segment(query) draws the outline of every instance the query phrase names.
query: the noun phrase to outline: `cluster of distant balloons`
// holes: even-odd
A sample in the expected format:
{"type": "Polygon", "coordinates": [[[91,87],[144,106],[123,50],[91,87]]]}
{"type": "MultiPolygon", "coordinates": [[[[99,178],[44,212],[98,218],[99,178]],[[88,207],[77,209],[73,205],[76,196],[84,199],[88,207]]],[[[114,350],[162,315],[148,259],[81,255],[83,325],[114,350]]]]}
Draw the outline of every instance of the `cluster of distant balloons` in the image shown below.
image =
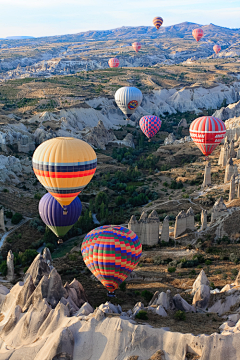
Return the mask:
{"type": "MultiPolygon", "coordinates": [[[[65,235],[79,219],[82,209],[82,205],[78,196],[91,180],[96,170],[97,164],[97,157],[95,152],[89,144],[79,139],[68,137],[58,137],[44,142],[34,151],[32,162],[35,175],[48,192],[42,198],[39,203],[39,214],[43,221],[53,232],[59,238],[65,235]]],[[[136,234],[132,231],[122,226],[106,225],[97,228],[88,233],[84,238],[81,249],[85,264],[102,284],[108,289],[110,295],[123,282],[138,264],[142,251],[142,247],[136,234]]],[[[225,124],[221,120],[211,116],[204,116],[193,121],[190,127],[190,134],[193,140],[205,156],[209,156],[224,137],[226,132],[225,124]]],[[[122,87],[116,91],[115,96],[116,103],[123,113],[129,118],[141,104],[143,96],[140,90],[134,87],[122,87]]],[[[148,115],[141,118],[139,124],[142,131],[150,140],[160,129],[162,122],[158,116],[148,115]]],[[[204,36],[202,29],[193,29],[193,37],[198,41],[204,36]]],[[[119,67],[119,62],[118,58],[113,58],[109,60],[109,67],[119,67]]],[[[164,21],[161,17],[156,17],[153,22],[158,30],[164,21]]],[[[137,53],[141,48],[141,43],[135,42],[132,46],[137,53]]],[[[213,49],[217,53],[222,49],[216,44],[213,49]]]]}
{"type": "MultiPolygon", "coordinates": [[[[204,34],[203,30],[201,28],[197,28],[192,31],[192,35],[198,43],[204,34]]],[[[156,17],[153,19],[153,23],[157,30],[160,28],[163,23],[163,19],[160,17],[156,17]]],[[[119,60],[116,58],[113,58],[109,59],[108,63],[111,68],[118,67],[119,67],[119,60]]],[[[138,52],[141,48],[141,44],[138,42],[134,42],[132,45],[133,48],[135,52],[138,52]]],[[[221,46],[216,44],[213,47],[214,52],[217,54],[221,51],[221,46]]]]}

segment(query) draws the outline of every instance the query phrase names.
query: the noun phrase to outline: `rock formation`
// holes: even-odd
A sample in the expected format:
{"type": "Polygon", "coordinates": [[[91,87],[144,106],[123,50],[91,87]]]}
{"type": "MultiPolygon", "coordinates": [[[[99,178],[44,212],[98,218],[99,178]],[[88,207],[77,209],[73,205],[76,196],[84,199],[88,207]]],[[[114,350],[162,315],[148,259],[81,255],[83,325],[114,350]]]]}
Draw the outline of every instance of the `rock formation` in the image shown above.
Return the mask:
{"type": "Polygon", "coordinates": [[[194,212],[192,208],[190,207],[187,212],[186,215],[186,229],[195,230],[195,225],[194,212]]]}
{"type": "Polygon", "coordinates": [[[180,235],[184,233],[187,229],[192,230],[196,229],[195,228],[194,219],[194,213],[191,207],[190,207],[186,213],[183,211],[180,212],[177,216],[175,221],[174,236],[175,239],[180,235]]]}
{"type": "Polygon", "coordinates": [[[228,209],[227,209],[226,205],[225,205],[222,197],[220,197],[215,203],[212,210],[211,219],[211,223],[215,221],[217,219],[227,214],[228,213],[228,209]]]}
{"type": "Polygon", "coordinates": [[[237,150],[237,159],[240,159],[240,145],[237,150]]]}
{"type": "Polygon", "coordinates": [[[236,157],[236,153],[234,149],[234,140],[231,140],[230,143],[229,157],[234,158],[236,157]]]}
{"type": "Polygon", "coordinates": [[[226,166],[227,162],[229,158],[229,146],[227,142],[225,143],[223,143],[225,144],[221,146],[221,149],[219,158],[218,165],[222,166],[226,166]]]}
{"type": "Polygon", "coordinates": [[[141,244],[146,245],[151,245],[149,246],[156,245],[159,241],[159,219],[158,215],[154,209],[149,215],[149,216],[144,212],[142,213],[140,218],[138,222],[133,214],[128,224],[128,228],[133,231],[137,234],[140,240],[141,244]]]}
{"type": "Polygon", "coordinates": [[[174,236],[175,239],[180,235],[186,231],[186,213],[183,211],[181,211],[177,216],[175,221],[174,236]]]}
{"type": "Polygon", "coordinates": [[[233,201],[231,200],[235,199],[235,175],[233,174],[230,181],[230,185],[229,196],[229,201],[233,201]]]}
{"type": "Polygon", "coordinates": [[[87,142],[91,144],[95,147],[104,150],[106,149],[106,145],[110,142],[117,140],[117,139],[112,130],[107,130],[104,125],[101,119],[99,121],[96,127],[91,128],[84,138],[87,142]]]}
{"type": "Polygon", "coordinates": [[[204,285],[209,286],[210,284],[208,279],[203,269],[202,269],[198,276],[193,284],[192,289],[192,295],[194,295],[201,286],[204,285]]]}
{"type": "Polygon", "coordinates": [[[14,278],[14,256],[11,250],[9,250],[7,257],[7,277],[9,281],[12,281],[14,278]]]}
{"type": "Polygon", "coordinates": [[[225,183],[229,182],[231,178],[234,173],[234,166],[232,158],[229,158],[227,162],[225,173],[224,182],[225,183]]]}
{"type": "Polygon", "coordinates": [[[164,219],[162,227],[161,237],[161,241],[168,242],[169,242],[169,218],[167,215],[164,219]]]}
{"type": "Polygon", "coordinates": [[[135,145],[133,139],[133,135],[130,133],[129,132],[121,142],[124,145],[128,147],[135,148],[135,145]]]}
{"type": "Polygon", "coordinates": [[[188,126],[187,122],[185,118],[182,118],[178,124],[178,127],[188,128],[188,126]]]}
{"type": "Polygon", "coordinates": [[[4,232],[6,231],[4,217],[4,209],[2,209],[4,208],[0,209],[0,227],[3,231],[4,232]]]}
{"type": "Polygon", "coordinates": [[[201,229],[202,231],[206,229],[207,227],[207,210],[202,210],[201,215],[201,229]]]}
{"type": "Polygon", "coordinates": [[[196,292],[194,296],[192,304],[194,304],[192,305],[198,308],[205,309],[206,309],[208,305],[210,298],[210,287],[206,285],[201,285],[196,292]]]}
{"type": "Polygon", "coordinates": [[[237,193],[237,198],[240,198],[240,183],[238,180],[237,193]]]}
{"type": "Polygon", "coordinates": [[[204,177],[204,178],[202,186],[203,188],[211,185],[211,163],[208,161],[207,161],[205,166],[204,177]]]}

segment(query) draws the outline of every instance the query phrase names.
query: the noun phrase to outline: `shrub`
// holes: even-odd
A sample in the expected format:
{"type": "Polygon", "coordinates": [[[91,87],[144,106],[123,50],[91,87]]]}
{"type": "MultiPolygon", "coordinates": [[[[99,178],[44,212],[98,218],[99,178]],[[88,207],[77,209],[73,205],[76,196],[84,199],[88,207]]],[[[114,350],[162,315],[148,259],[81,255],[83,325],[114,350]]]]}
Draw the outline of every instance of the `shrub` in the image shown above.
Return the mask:
{"type": "Polygon", "coordinates": [[[207,265],[211,265],[212,263],[212,261],[208,259],[205,261],[206,266],[207,265]]]}
{"type": "Polygon", "coordinates": [[[237,276],[238,274],[238,270],[236,269],[232,269],[231,271],[234,276],[237,276]]]}
{"type": "Polygon", "coordinates": [[[26,249],[24,253],[19,253],[18,257],[20,261],[23,266],[25,265],[26,266],[31,264],[34,259],[38,254],[39,253],[35,250],[31,249],[26,249]]]}
{"type": "Polygon", "coordinates": [[[185,321],[186,319],[186,315],[184,311],[178,310],[175,314],[174,316],[176,320],[181,321],[185,321]]]}
{"type": "Polygon", "coordinates": [[[119,289],[124,292],[126,291],[126,282],[125,281],[123,282],[119,285],[119,289]]]}
{"type": "Polygon", "coordinates": [[[230,261],[235,263],[236,264],[237,264],[239,260],[237,254],[233,253],[231,253],[229,257],[229,259],[230,261]]]}
{"type": "Polygon", "coordinates": [[[29,268],[29,266],[25,266],[23,270],[24,274],[26,273],[29,268]]]}
{"type": "Polygon", "coordinates": [[[215,287],[213,282],[210,282],[210,286],[213,290],[215,287]]]}
{"type": "Polygon", "coordinates": [[[139,296],[140,294],[140,292],[138,291],[134,291],[135,296],[139,296]]]}
{"type": "Polygon", "coordinates": [[[11,220],[12,224],[16,225],[17,224],[23,219],[23,217],[20,213],[16,213],[12,216],[11,220]]]}
{"type": "Polygon", "coordinates": [[[50,251],[52,253],[54,251],[55,247],[53,243],[47,243],[46,246],[50,251]]]}
{"type": "Polygon", "coordinates": [[[34,195],[34,199],[40,200],[42,197],[42,195],[38,193],[37,193],[34,195]]]}
{"type": "Polygon", "coordinates": [[[143,310],[141,310],[134,316],[138,319],[145,320],[148,320],[147,312],[143,310]]]}
{"type": "Polygon", "coordinates": [[[141,292],[141,296],[148,302],[150,302],[151,298],[152,300],[153,294],[153,293],[148,290],[145,290],[141,292]]]}
{"type": "Polygon", "coordinates": [[[0,271],[4,277],[5,276],[7,275],[7,262],[6,261],[2,261],[2,263],[0,265],[0,271]]]}
{"type": "Polygon", "coordinates": [[[13,215],[12,211],[6,211],[6,214],[5,212],[6,217],[11,219],[13,216],[13,215]]]}
{"type": "Polygon", "coordinates": [[[176,267],[168,267],[168,272],[170,273],[174,273],[176,271],[176,267]]]}

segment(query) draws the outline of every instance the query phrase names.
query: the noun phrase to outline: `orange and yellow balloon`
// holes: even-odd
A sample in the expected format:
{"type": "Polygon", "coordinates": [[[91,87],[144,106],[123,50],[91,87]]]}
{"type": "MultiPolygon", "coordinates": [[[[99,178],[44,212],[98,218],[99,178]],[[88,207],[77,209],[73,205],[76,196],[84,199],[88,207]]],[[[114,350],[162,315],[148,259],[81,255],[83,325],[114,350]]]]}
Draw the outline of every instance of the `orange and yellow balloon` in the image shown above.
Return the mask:
{"type": "Polygon", "coordinates": [[[46,141],[37,147],[33,155],[32,161],[34,173],[40,182],[51,195],[59,202],[62,207],[69,205],[78,195],[91,180],[96,170],[97,162],[97,157],[95,152],[89,144],[79,139],[68,137],[58,137],[46,141]]]}
{"type": "Polygon", "coordinates": [[[161,26],[163,23],[163,19],[160,17],[156,17],[153,19],[153,23],[154,25],[157,29],[158,30],[161,26]]]}

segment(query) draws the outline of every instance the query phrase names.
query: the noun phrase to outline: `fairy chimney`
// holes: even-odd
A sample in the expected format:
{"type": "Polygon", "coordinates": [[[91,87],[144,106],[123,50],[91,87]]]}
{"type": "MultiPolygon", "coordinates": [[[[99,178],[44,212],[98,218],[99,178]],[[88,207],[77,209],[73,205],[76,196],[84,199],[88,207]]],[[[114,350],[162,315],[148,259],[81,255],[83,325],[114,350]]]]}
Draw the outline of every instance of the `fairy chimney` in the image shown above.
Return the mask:
{"type": "Polygon", "coordinates": [[[195,225],[194,212],[192,208],[190,207],[187,212],[186,215],[186,228],[192,230],[194,230],[195,229],[195,225]]]}
{"type": "Polygon", "coordinates": [[[215,203],[212,210],[211,219],[211,223],[215,221],[216,219],[225,215],[228,213],[228,210],[224,202],[222,197],[220,197],[215,203]]]}
{"type": "Polygon", "coordinates": [[[175,222],[174,237],[175,239],[180,235],[186,231],[186,225],[187,227],[186,220],[186,213],[183,211],[181,211],[177,216],[175,222]]]}
{"type": "Polygon", "coordinates": [[[207,210],[205,210],[203,209],[201,213],[201,229],[202,231],[206,229],[207,227],[207,210]]]}
{"type": "Polygon", "coordinates": [[[167,215],[164,219],[162,227],[161,237],[161,241],[168,242],[169,242],[169,218],[167,215]]]}
{"type": "Polygon", "coordinates": [[[230,186],[229,197],[229,201],[232,201],[235,197],[235,175],[233,174],[230,181],[230,186]]]}
{"type": "Polygon", "coordinates": [[[225,170],[225,174],[224,183],[225,183],[229,182],[231,178],[234,173],[234,166],[232,158],[230,156],[230,158],[227,162],[226,168],[225,170]]]}
{"type": "Polygon", "coordinates": [[[205,166],[204,177],[203,183],[202,186],[203,188],[211,185],[211,163],[207,161],[205,166]]]}

